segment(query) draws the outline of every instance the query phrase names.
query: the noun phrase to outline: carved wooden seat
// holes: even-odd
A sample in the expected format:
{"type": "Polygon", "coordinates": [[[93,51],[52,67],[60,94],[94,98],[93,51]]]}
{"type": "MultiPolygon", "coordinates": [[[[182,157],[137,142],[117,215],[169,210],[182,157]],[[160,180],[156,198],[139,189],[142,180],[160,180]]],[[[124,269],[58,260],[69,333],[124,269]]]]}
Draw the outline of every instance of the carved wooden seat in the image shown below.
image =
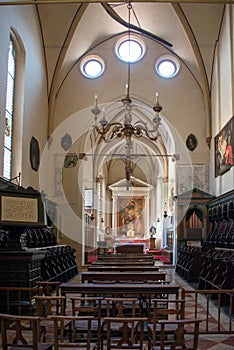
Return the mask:
{"type": "Polygon", "coordinates": [[[91,338],[92,322],[94,321],[94,317],[90,316],[75,316],[69,315],[71,316],[52,316],[53,326],[54,332],[53,336],[53,340],[54,350],[67,349],[78,349],[90,350],[95,348],[96,344],[91,344],[91,338]],[[76,334],[80,334],[80,325],[84,332],[84,336],[82,340],[79,335],[78,339],[76,334]],[[86,324],[86,328],[84,331],[83,325],[86,324]],[[69,327],[69,334],[68,331],[67,324],[69,327]]]}
{"type": "MultiPolygon", "coordinates": [[[[142,302],[137,299],[139,298],[132,298],[128,297],[128,298],[123,297],[115,298],[105,297],[106,305],[106,317],[111,318],[131,318],[142,317],[143,310],[142,307],[142,302]]],[[[102,340],[108,338],[108,325],[105,317],[102,326],[102,340]]],[[[112,322],[111,326],[111,330],[112,336],[116,335],[117,336],[119,335],[119,331],[120,325],[118,322],[112,322]]],[[[135,323],[128,324],[128,327],[133,327],[133,332],[137,332],[137,320],[135,323]]],[[[103,340],[102,342],[102,348],[103,346],[103,340]]]]}
{"type": "Polygon", "coordinates": [[[103,320],[107,323],[106,350],[117,349],[135,349],[142,350],[146,348],[146,345],[144,341],[144,325],[148,318],[134,317],[107,317],[103,320]],[[119,332],[113,332],[113,329],[115,329],[119,332]]]}
{"type": "Polygon", "coordinates": [[[155,346],[151,347],[152,350],[175,350],[173,349],[182,350],[197,350],[198,348],[199,325],[202,320],[198,319],[185,319],[181,320],[158,320],[159,330],[158,328],[159,343],[155,346]],[[166,329],[169,328],[174,329],[172,337],[168,337],[168,333],[166,329]]]}
{"type": "MultiPolygon", "coordinates": [[[[70,298],[72,305],[72,316],[94,316],[91,325],[91,341],[96,343],[98,350],[100,347],[101,342],[102,312],[102,307],[103,297],[88,297],[90,296],[82,297],[73,296],[70,298]]],[[[82,324],[79,319],[79,328],[76,329],[77,334],[77,338],[80,336],[84,336],[87,330],[90,331],[87,326],[88,320],[84,320],[82,324]]]]}
{"type": "MultiPolygon", "coordinates": [[[[150,314],[149,317],[150,322],[147,324],[149,347],[153,347],[159,342],[159,338],[158,333],[161,328],[159,321],[163,319],[170,321],[174,320],[183,319],[185,315],[185,299],[152,299],[153,310],[149,312],[154,314],[150,314]]],[[[167,324],[164,328],[165,333],[171,334],[175,330],[176,324],[167,324]]]]}
{"type": "Polygon", "coordinates": [[[53,350],[53,344],[40,342],[40,317],[30,316],[13,315],[5,314],[0,314],[1,327],[2,341],[2,350],[19,350],[17,349],[26,350],[30,349],[35,350],[53,350]]]}
{"type": "Polygon", "coordinates": [[[41,320],[41,336],[44,342],[53,337],[53,323],[51,319],[52,316],[65,315],[65,297],[63,296],[59,296],[53,295],[55,296],[36,296],[34,297],[36,305],[35,310],[36,310],[36,314],[41,320]]]}
{"type": "Polygon", "coordinates": [[[54,294],[57,294],[55,295],[59,296],[59,285],[62,283],[59,281],[38,281],[37,283],[36,281],[36,286],[41,287],[44,295],[46,296],[50,296],[54,294]]]}

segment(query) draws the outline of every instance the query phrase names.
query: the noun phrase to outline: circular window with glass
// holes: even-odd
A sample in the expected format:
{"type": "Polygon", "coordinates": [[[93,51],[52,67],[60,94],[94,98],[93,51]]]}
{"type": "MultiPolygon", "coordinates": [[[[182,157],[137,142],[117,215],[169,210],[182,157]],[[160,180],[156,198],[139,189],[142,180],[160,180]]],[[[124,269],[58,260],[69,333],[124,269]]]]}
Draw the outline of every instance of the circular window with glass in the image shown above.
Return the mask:
{"type": "Polygon", "coordinates": [[[103,74],[105,69],[105,65],[104,60],[100,57],[96,55],[90,55],[85,57],[84,57],[81,62],[80,67],[81,73],[86,77],[92,79],[94,79],[99,77],[103,74]]]}
{"type": "Polygon", "coordinates": [[[115,46],[115,52],[117,56],[121,61],[126,62],[134,63],[140,61],[143,57],[145,53],[146,49],[145,44],[137,35],[130,34],[132,35],[126,35],[124,36],[118,40],[115,46]]]}
{"type": "Polygon", "coordinates": [[[169,79],[176,76],[178,73],[180,69],[180,64],[178,60],[173,56],[169,55],[165,55],[158,58],[155,64],[155,69],[158,75],[164,78],[169,79]]]}

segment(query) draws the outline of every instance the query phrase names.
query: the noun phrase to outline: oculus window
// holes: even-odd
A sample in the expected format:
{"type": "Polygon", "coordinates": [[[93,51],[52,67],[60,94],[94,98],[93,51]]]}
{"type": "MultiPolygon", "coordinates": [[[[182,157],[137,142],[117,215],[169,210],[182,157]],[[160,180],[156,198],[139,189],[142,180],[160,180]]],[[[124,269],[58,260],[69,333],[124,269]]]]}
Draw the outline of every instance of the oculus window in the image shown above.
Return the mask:
{"type": "Polygon", "coordinates": [[[93,79],[100,77],[104,72],[105,68],[105,64],[103,59],[100,57],[96,55],[88,55],[90,56],[86,56],[81,62],[80,67],[81,72],[84,76],[88,78],[93,79]]]}
{"type": "Polygon", "coordinates": [[[180,64],[178,60],[173,56],[169,55],[165,55],[158,58],[155,64],[155,69],[157,74],[162,77],[168,79],[169,79],[176,76],[178,73],[180,69],[180,64]]]}
{"type": "Polygon", "coordinates": [[[117,56],[121,61],[126,62],[134,63],[140,61],[143,57],[145,53],[146,49],[145,44],[139,37],[135,35],[131,35],[129,40],[129,38],[128,34],[117,41],[115,48],[115,52],[117,56]]]}

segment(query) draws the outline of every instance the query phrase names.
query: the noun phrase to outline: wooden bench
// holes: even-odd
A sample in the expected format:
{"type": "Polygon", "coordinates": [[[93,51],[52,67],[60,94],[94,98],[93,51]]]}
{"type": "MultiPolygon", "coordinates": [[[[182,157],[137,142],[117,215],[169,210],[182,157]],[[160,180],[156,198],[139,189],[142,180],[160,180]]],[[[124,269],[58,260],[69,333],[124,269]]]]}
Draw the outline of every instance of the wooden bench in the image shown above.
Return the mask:
{"type": "Polygon", "coordinates": [[[160,281],[158,280],[165,281],[166,279],[166,272],[154,271],[152,272],[144,271],[144,273],[140,272],[129,271],[121,272],[117,271],[110,273],[109,271],[105,272],[99,272],[87,271],[89,272],[84,272],[80,273],[82,282],[89,281],[87,282],[102,281],[109,281],[113,282],[128,281],[144,282],[151,281],[160,281]]]}
{"type": "Polygon", "coordinates": [[[123,271],[121,272],[128,271],[142,272],[147,271],[157,271],[159,270],[159,266],[145,265],[125,265],[127,266],[121,265],[113,265],[109,266],[97,265],[92,265],[88,267],[88,271],[104,271],[102,272],[109,271],[123,271]]]}
{"type": "Polygon", "coordinates": [[[63,283],[60,285],[61,295],[73,294],[92,295],[101,295],[104,297],[111,295],[121,296],[122,295],[134,295],[137,297],[144,297],[151,298],[156,296],[154,295],[174,295],[175,299],[179,297],[180,285],[173,283],[168,284],[152,283],[104,283],[63,283]]]}

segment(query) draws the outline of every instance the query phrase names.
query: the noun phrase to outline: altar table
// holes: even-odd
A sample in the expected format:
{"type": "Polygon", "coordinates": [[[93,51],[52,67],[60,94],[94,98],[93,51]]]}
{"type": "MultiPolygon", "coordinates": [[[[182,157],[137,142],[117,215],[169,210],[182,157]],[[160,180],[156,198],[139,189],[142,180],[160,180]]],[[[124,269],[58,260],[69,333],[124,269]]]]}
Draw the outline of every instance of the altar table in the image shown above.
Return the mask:
{"type": "Polygon", "coordinates": [[[155,262],[154,260],[132,260],[128,261],[126,258],[124,261],[113,261],[97,260],[92,263],[92,265],[100,265],[105,266],[118,265],[122,266],[133,265],[137,265],[152,266],[156,263],[155,262]]]}
{"type": "Polygon", "coordinates": [[[137,253],[135,254],[144,253],[146,250],[146,244],[144,243],[115,243],[114,246],[114,252],[119,253],[137,253]]]}
{"type": "Polygon", "coordinates": [[[130,261],[138,260],[136,261],[150,260],[154,260],[153,257],[153,255],[149,254],[144,254],[146,253],[140,254],[133,254],[129,253],[115,254],[112,253],[112,254],[98,256],[98,260],[109,261],[118,261],[125,260],[130,261]]]}

